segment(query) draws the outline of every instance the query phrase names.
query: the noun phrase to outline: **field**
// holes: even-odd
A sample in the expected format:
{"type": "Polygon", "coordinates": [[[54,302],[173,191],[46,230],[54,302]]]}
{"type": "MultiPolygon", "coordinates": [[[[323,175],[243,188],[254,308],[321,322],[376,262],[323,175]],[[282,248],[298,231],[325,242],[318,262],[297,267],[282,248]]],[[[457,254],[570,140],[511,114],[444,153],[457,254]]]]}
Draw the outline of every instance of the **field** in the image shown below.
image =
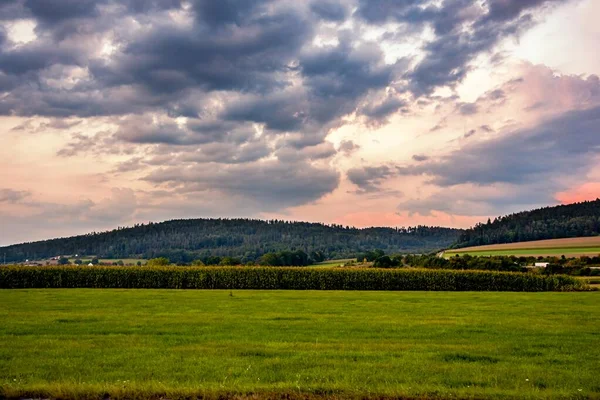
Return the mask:
{"type": "MultiPolygon", "coordinates": [[[[129,264],[133,265],[137,264],[138,261],[142,263],[142,264],[146,264],[147,260],[145,259],[134,258],[112,259],[100,258],[99,261],[101,263],[115,263],[121,260],[124,264],[129,265],[129,264]]],[[[74,263],[76,259],[81,259],[84,263],[85,264],[89,263],[93,257],[87,256],[85,257],[69,258],[69,262],[74,263]]]]}
{"type": "Polygon", "coordinates": [[[328,260],[310,265],[307,267],[337,267],[342,266],[346,263],[352,261],[356,261],[356,259],[338,259],[334,260],[328,260]]]}
{"type": "Polygon", "coordinates": [[[590,256],[596,256],[600,255],[600,236],[596,237],[589,237],[557,239],[490,245],[462,248],[444,252],[444,257],[450,257],[457,254],[462,255],[466,254],[484,256],[508,256],[512,255],[519,256],[559,256],[564,255],[567,257],[590,256]]]}
{"type": "Polygon", "coordinates": [[[84,398],[176,398],[198,395],[226,398],[232,394],[297,398],[332,396],[382,399],[386,396],[488,398],[600,398],[600,293],[499,293],[296,291],[150,290],[55,289],[51,290],[0,290],[0,397],[59,397],[63,399],[84,398]]]}

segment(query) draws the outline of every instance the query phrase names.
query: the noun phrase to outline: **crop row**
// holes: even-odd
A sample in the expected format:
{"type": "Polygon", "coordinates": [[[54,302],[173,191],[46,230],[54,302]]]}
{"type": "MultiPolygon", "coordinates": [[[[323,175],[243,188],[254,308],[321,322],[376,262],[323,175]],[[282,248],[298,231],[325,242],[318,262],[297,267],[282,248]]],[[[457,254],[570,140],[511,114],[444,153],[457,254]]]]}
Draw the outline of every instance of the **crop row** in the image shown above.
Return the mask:
{"type": "Polygon", "coordinates": [[[0,288],[134,288],[145,289],[154,288],[177,289],[281,289],[304,290],[395,290],[464,291],[568,291],[585,289],[585,284],[573,278],[559,275],[552,276],[490,271],[463,271],[412,269],[312,269],[293,267],[277,268],[269,267],[109,267],[54,266],[34,267],[7,266],[0,268],[0,288]]]}

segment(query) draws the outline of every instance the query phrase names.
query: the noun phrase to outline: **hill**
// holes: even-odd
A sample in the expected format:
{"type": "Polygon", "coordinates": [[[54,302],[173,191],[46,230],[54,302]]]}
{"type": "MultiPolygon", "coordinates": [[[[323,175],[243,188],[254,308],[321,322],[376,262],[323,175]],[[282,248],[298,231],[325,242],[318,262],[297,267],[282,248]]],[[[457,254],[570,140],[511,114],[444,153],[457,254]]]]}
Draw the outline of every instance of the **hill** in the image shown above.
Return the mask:
{"type": "Polygon", "coordinates": [[[600,199],[596,200],[544,208],[512,214],[497,218],[484,224],[477,224],[473,228],[463,231],[454,247],[456,248],[494,244],[519,242],[550,239],[596,236],[600,234],[600,199]]]}
{"type": "Polygon", "coordinates": [[[468,247],[445,251],[443,255],[447,258],[458,254],[461,255],[468,254],[474,256],[525,256],[544,257],[553,256],[578,257],[586,256],[591,257],[597,257],[600,253],[600,236],[594,236],[592,237],[583,237],[556,239],[548,239],[544,240],[497,244],[468,247]]]}
{"type": "Polygon", "coordinates": [[[141,258],[166,257],[175,262],[188,262],[196,258],[210,256],[229,256],[240,257],[244,261],[254,261],[265,253],[286,250],[303,250],[316,260],[351,257],[362,251],[381,249],[387,253],[402,252],[428,252],[447,247],[454,243],[462,230],[447,228],[422,226],[406,228],[357,228],[315,223],[255,220],[251,219],[187,219],[145,224],[99,233],[0,247],[0,257],[6,256],[6,262],[20,262],[26,259],[40,259],[63,255],[93,255],[103,258],[141,258]]]}

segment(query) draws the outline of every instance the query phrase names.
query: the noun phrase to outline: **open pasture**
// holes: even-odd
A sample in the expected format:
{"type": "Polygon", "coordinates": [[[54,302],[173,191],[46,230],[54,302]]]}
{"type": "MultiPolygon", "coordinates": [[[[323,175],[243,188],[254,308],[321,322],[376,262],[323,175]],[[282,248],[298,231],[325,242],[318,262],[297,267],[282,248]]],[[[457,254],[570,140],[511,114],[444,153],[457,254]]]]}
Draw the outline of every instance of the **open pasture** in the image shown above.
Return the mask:
{"type": "Polygon", "coordinates": [[[310,265],[307,267],[338,267],[342,266],[348,262],[352,261],[356,261],[356,259],[353,259],[350,258],[346,259],[342,259],[328,260],[310,265]]]}
{"type": "Polygon", "coordinates": [[[600,237],[582,237],[578,238],[554,239],[545,240],[513,243],[500,244],[470,247],[450,250],[444,252],[444,257],[450,257],[457,254],[461,255],[468,254],[476,256],[508,256],[512,255],[519,256],[559,256],[564,255],[567,257],[592,256],[596,256],[600,255],[600,237]]]}
{"type": "Polygon", "coordinates": [[[600,398],[600,306],[600,292],[569,293],[492,293],[407,292],[170,290],[32,289],[28,290],[0,290],[0,398],[32,397],[88,398],[177,398],[198,396],[227,398],[231,394],[311,399],[325,396],[381,399],[394,396],[409,398],[600,398]]]}

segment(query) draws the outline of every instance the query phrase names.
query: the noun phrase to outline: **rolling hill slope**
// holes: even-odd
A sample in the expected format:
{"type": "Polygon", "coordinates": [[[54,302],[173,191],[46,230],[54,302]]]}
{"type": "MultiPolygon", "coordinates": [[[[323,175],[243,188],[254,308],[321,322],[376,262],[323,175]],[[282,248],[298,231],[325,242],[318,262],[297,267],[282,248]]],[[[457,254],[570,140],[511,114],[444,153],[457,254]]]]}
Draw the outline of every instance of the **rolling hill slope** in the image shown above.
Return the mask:
{"type": "Polygon", "coordinates": [[[39,259],[62,255],[94,255],[104,258],[148,258],[164,256],[174,261],[190,261],[200,256],[212,255],[241,257],[243,261],[253,261],[265,253],[284,250],[302,250],[309,254],[320,251],[322,257],[329,259],[351,257],[360,251],[382,249],[388,253],[399,252],[428,252],[447,247],[456,241],[461,231],[456,229],[435,227],[418,227],[402,229],[388,228],[372,228],[360,229],[338,225],[327,225],[315,223],[253,220],[249,219],[190,219],[152,223],[100,233],[14,245],[0,248],[0,257],[6,256],[6,262],[18,262],[28,259],[39,259]]]}
{"type": "Polygon", "coordinates": [[[459,254],[459,255],[468,254],[474,256],[557,256],[573,257],[588,256],[592,257],[600,255],[600,236],[594,236],[592,237],[583,237],[559,239],[553,239],[488,245],[469,247],[445,251],[443,256],[450,257],[459,254]]]}
{"type": "Polygon", "coordinates": [[[472,228],[464,231],[459,238],[455,248],[493,244],[520,242],[538,240],[563,238],[596,236],[600,234],[600,199],[597,200],[525,211],[497,218],[484,224],[478,224],[472,228]]]}

